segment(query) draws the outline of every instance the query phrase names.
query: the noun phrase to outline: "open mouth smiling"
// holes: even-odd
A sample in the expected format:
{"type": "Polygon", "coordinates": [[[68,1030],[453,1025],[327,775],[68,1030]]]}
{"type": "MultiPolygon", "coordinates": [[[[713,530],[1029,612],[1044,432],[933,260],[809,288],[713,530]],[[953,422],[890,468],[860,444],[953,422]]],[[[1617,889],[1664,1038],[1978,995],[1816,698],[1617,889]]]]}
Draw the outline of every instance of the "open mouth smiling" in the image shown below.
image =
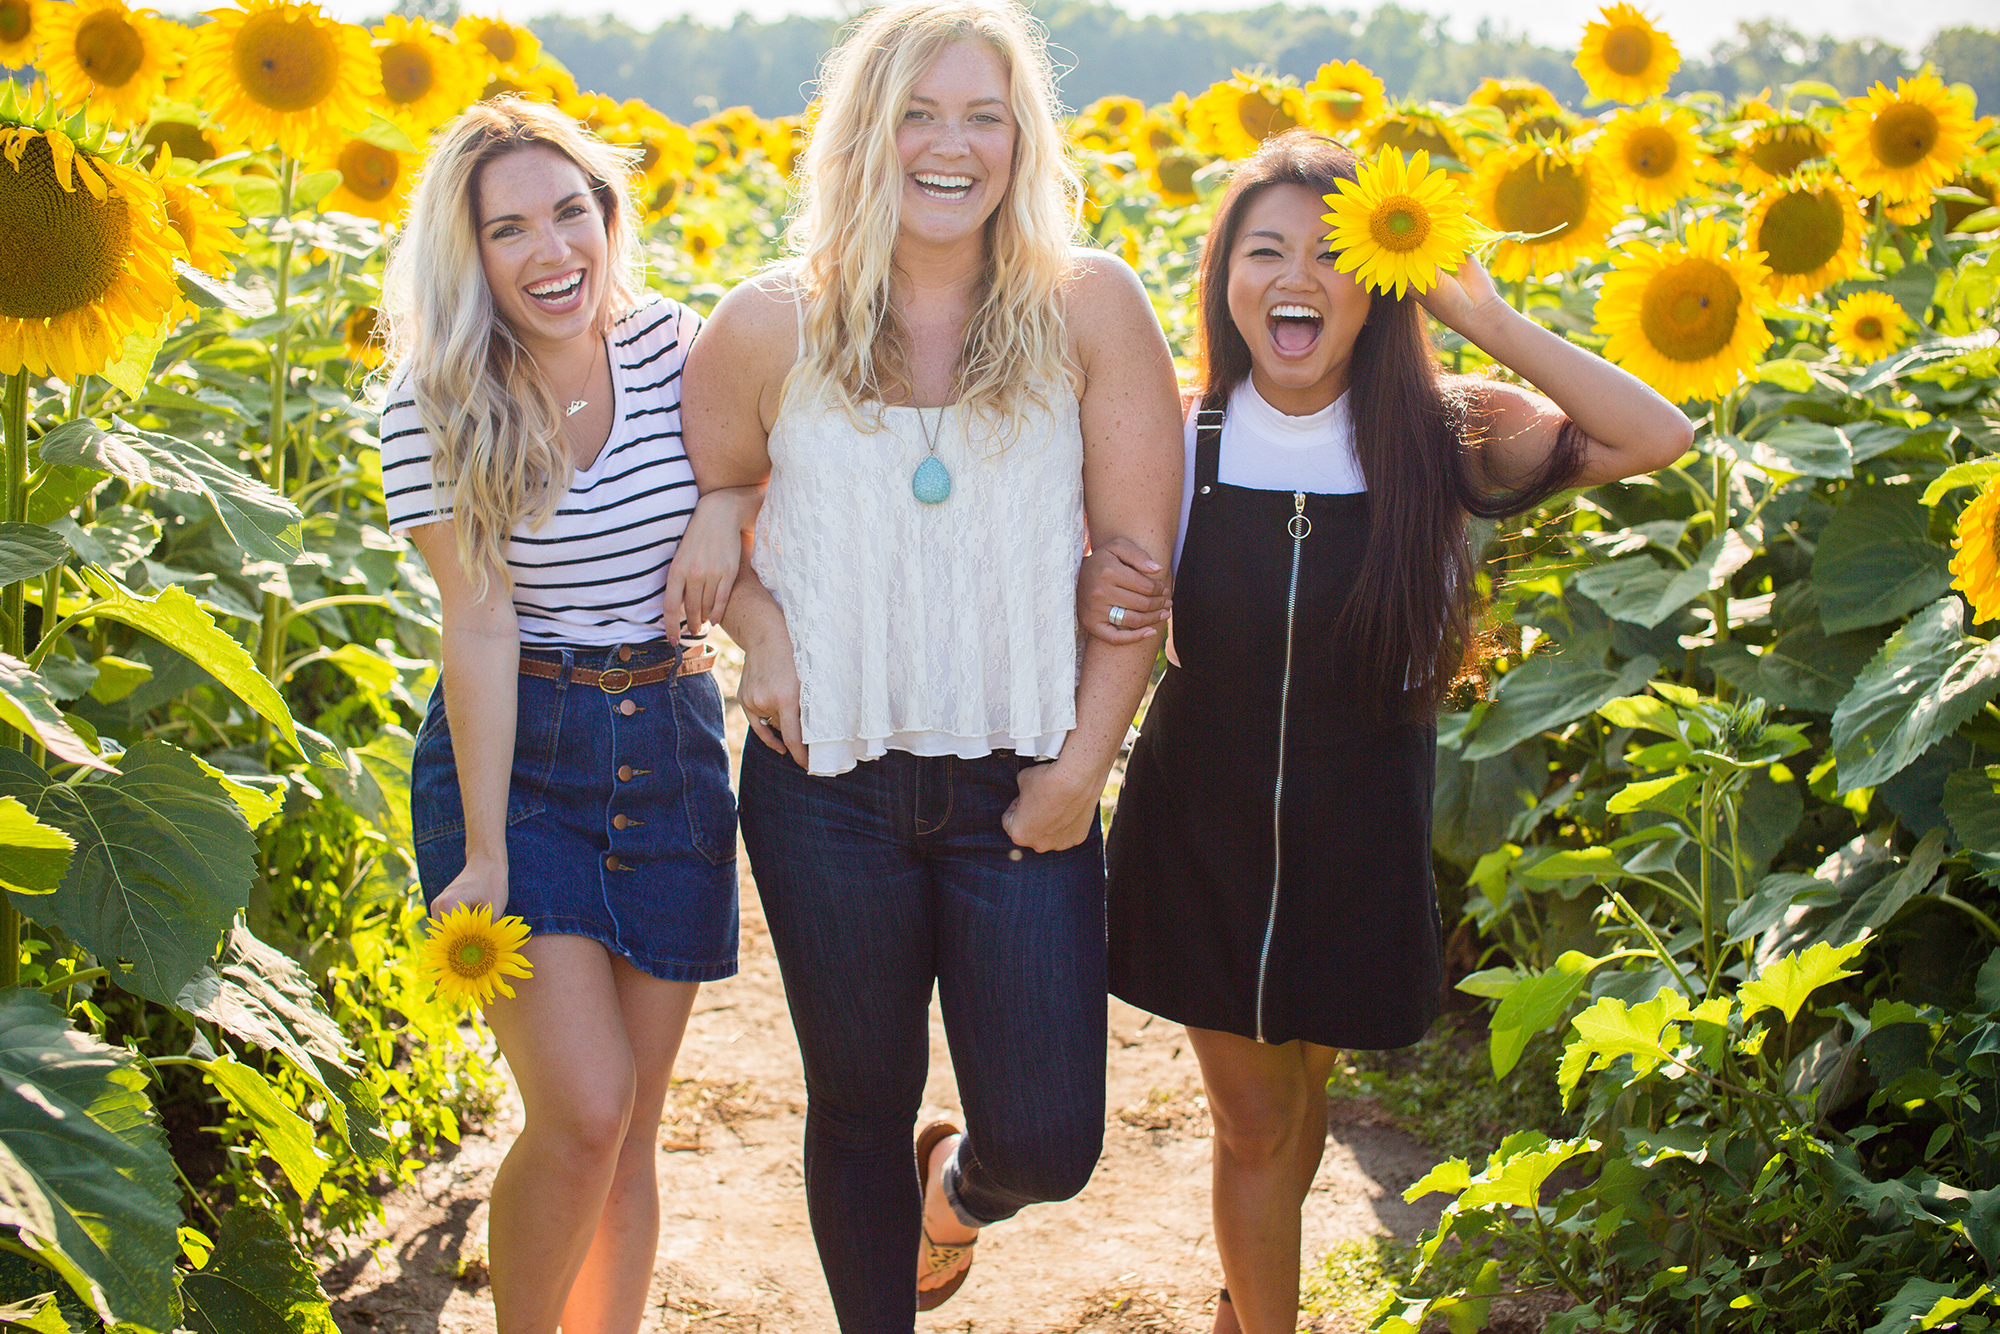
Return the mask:
{"type": "Polygon", "coordinates": [[[585,269],[579,268],[568,273],[527,285],[523,290],[533,299],[546,307],[559,308],[570,304],[581,295],[585,269]]]}
{"type": "Polygon", "coordinates": [[[1288,303],[1273,307],[1266,318],[1272,345],[1283,356],[1300,356],[1310,351],[1316,342],[1323,327],[1324,319],[1320,312],[1302,304],[1288,303]]]}
{"type": "Polygon", "coordinates": [[[975,183],[972,177],[934,173],[914,173],[911,178],[925,195],[935,199],[954,202],[965,199],[970,193],[975,183]]]}

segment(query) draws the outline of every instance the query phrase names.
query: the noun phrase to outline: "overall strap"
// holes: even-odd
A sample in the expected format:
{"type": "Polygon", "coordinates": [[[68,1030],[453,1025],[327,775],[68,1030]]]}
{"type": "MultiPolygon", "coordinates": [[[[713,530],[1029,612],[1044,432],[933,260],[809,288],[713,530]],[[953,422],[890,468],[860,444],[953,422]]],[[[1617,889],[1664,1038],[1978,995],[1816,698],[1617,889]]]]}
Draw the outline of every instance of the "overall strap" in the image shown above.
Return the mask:
{"type": "Polygon", "coordinates": [[[1204,400],[1196,413],[1196,463],[1195,474],[1196,494],[1200,495],[1216,482],[1218,473],[1220,434],[1225,415],[1221,401],[1204,400]]]}

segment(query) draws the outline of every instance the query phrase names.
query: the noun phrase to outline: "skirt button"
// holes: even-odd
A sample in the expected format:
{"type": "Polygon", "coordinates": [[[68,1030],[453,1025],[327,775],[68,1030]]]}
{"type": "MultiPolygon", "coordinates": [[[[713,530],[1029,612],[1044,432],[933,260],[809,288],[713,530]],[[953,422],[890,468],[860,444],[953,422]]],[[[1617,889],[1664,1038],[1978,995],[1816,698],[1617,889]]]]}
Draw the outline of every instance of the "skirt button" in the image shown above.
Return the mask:
{"type": "Polygon", "coordinates": [[[618,709],[620,714],[628,717],[633,715],[637,709],[636,705],[631,699],[627,699],[620,702],[618,709]]]}
{"type": "Polygon", "coordinates": [[[620,766],[616,772],[616,776],[619,781],[624,782],[630,781],[634,775],[634,769],[628,764],[620,766]]]}
{"type": "Polygon", "coordinates": [[[611,822],[615,830],[625,830],[631,822],[630,817],[622,813],[614,816],[611,822]]]}
{"type": "Polygon", "coordinates": [[[632,651],[629,645],[621,645],[617,651],[617,656],[620,662],[629,662],[632,655],[632,651]]]}
{"type": "Polygon", "coordinates": [[[624,868],[619,856],[611,855],[605,858],[604,864],[606,869],[613,872],[617,872],[624,868]]]}

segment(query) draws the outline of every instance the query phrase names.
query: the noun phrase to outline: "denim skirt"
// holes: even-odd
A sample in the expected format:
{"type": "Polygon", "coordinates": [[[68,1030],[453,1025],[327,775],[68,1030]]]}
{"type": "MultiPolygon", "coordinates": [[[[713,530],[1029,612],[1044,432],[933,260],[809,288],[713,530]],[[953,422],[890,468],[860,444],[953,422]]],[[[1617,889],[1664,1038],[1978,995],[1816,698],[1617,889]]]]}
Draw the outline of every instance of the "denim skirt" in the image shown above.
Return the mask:
{"type": "MultiPolygon", "coordinates": [[[[640,668],[673,661],[679,650],[668,641],[620,647],[522,648],[522,656],[559,667],[557,680],[520,675],[514,758],[507,810],[509,913],[521,917],[532,933],[580,935],[597,941],[652,976],[671,981],[709,981],[737,971],[736,812],[730,789],[721,697],[712,673],[679,676],[614,692],[571,681],[574,669],[640,668]]],[[[411,799],[416,862],[427,905],[465,869],[465,820],[441,680],[414,743],[411,799]]]]}

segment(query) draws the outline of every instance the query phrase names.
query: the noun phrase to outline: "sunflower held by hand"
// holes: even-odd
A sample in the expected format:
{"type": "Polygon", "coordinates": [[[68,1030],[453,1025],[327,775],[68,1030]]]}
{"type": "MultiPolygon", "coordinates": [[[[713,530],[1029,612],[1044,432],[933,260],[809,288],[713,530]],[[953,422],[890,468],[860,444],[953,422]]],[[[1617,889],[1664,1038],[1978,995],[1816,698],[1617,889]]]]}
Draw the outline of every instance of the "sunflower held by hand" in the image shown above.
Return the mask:
{"type": "Polygon", "coordinates": [[[427,924],[429,933],[419,948],[419,970],[433,982],[440,998],[452,1005],[467,1002],[484,1006],[497,994],[511,999],[516,995],[506,978],[530,978],[534,970],[518,950],[530,935],[520,917],[504,916],[495,922],[489,905],[459,905],[427,924]]]}
{"type": "Polygon", "coordinates": [[[1332,211],[1323,216],[1331,225],[1327,243],[1341,252],[1335,266],[1342,272],[1354,273],[1366,287],[1402,298],[1408,288],[1422,294],[1438,284],[1440,272],[1456,269],[1470,241],[1466,200],[1443,170],[1431,170],[1428,155],[1420,150],[1407,164],[1397,150],[1384,147],[1374,162],[1360,164],[1355,181],[1339,180],[1336,193],[1325,197],[1332,211]]]}

